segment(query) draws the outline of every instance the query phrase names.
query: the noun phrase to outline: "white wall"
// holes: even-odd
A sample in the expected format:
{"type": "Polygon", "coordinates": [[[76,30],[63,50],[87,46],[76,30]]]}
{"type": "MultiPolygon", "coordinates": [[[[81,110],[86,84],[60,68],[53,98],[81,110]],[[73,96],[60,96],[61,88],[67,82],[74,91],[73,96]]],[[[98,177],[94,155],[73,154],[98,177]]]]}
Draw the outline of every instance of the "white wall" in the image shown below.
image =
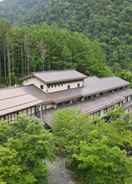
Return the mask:
{"type": "Polygon", "coordinates": [[[39,86],[43,85],[44,89],[41,91],[44,91],[46,93],[51,93],[59,91],[67,90],[68,88],[68,84],[70,87],[70,89],[77,88],[78,88],[78,84],[81,86],[79,87],[83,87],[84,83],[83,81],[73,82],[65,83],[62,85],[54,85],[53,87],[49,86],[51,87],[47,87],[47,85],[42,82],[41,81],[37,79],[32,77],[33,78],[28,79],[23,82],[23,85],[29,85],[33,84],[37,87],[41,89],[41,87],[39,86]]]}
{"type": "Polygon", "coordinates": [[[78,81],[80,82],[74,82],[64,83],[62,87],[62,85],[58,85],[51,87],[48,88],[48,93],[52,93],[53,92],[67,90],[68,88],[68,84],[70,87],[70,89],[78,88],[78,84],[80,84],[80,87],[83,87],[83,83],[84,85],[83,81],[78,81]]]}
{"type": "Polygon", "coordinates": [[[43,90],[46,94],[48,91],[47,85],[46,85],[42,82],[39,80],[35,78],[31,78],[26,80],[23,82],[23,85],[31,85],[32,84],[41,89],[41,87],[39,86],[43,85],[43,89],[42,92],[43,90]]]}

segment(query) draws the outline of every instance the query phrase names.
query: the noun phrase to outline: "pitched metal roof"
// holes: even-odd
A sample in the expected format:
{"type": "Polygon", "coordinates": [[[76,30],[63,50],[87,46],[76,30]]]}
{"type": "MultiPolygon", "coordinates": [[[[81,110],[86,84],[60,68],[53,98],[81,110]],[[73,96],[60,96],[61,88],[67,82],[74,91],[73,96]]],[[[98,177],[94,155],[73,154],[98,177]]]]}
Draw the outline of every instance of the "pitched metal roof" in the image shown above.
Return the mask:
{"type": "Polygon", "coordinates": [[[51,71],[35,72],[34,71],[33,76],[37,78],[47,84],[55,83],[58,82],[62,82],[76,80],[82,80],[86,78],[87,76],[77,71],[73,70],[67,70],[63,71],[51,71]]]}
{"type": "Polygon", "coordinates": [[[101,78],[95,77],[89,77],[85,79],[84,86],[83,88],[74,89],[64,90],[66,91],[55,92],[51,94],[48,94],[49,98],[56,103],[60,103],[64,101],[70,100],[71,99],[85,96],[89,96],[97,94],[103,92],[105,92],[116,89],[117,88],[128,86],[129,84],[128,82],[120,78],[116,77],[101,78]]]}
{"type": "MultiPolygon", "coordinates": [[[[110,107],[117,104],[118,103],[126,99],[124,98],[132,94],[132,89],[127,89],[125,90],[113,93],[108,94],[104,96],[97,98],[93,100],[86,101],[79,103],[73,104],[65,107],[61,107],[58,109],[68,108],[74,108],[79,109],[82,113],[91,114],[95,113],[99,111],[110,107]]],[[[50,126],[52,126],[54,115],[54,113],[59,109],[55,110],[51,110],[45,111],[43,117],[45,122],[50,126]]],[[[128,103],[126,103],[132,105],[132,102],[128,103]]],[[[126,106],[125,104],[124,109],[126,106]]]]}
{"type": "MultiPolygon", "coordinates": [[[[55,92],[51,94],[46,94],[41,90],[38,88],[32,85],[19,87],[17,88],[11,88],[1,89],[0,92],[0,116],[7,114],[25,109],[29,107],[37,105],[41,103],[46,104],[55,103],[59,103],[73,99],[77,97],[90,96],[99,93],[109,91],[113,89],[119,88],[121,87],[128,86],[128,82],[117,77],[101,78],[93,77],[89,77],[85,79],[84,86],[83,88],[64,90],[66,91],[55,92]]],[[[130,88],[128,92],[132,95],[132,91],[130,88]]]]}
{"type": "Polygon", "coordinates": [[[32,85],[28,86],[22,87],[13,88],[3,89],[0,90],[0,116],[14,112],[23,110],[24,109],[37,105],[43,103],[48,103],[49,101],[48,97],[40,90],[34,86],[32,85]]]}

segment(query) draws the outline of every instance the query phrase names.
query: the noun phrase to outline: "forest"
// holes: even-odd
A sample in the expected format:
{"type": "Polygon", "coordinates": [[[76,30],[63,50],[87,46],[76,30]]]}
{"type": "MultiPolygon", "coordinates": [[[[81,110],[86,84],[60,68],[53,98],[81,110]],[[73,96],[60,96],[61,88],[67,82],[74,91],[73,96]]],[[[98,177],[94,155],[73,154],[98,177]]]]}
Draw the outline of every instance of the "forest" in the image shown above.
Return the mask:
{"type": "Polygon", "coordinates": [[[86,36],[81,33],[68,31],[66,28],[60,29],[57,25],[50,26],[46,24],[27,26],[20,27],[11,25],[1,20],[0,25],[0,81],[1,85],[4,84],[11,86],[11,85],[19,83],[21,80],[21,78],[29,74],[34,71],[49,70],[59,70],[72,68],[89,75],[107,76],[112,75],[112,71],[106,64],[105,54],[98,41],[90,39],[86,36]]]}
{"type": "Polygon", "coordinates": [[[76,109],[64,109],[56,112],[54,116],[53,125],[53,130],[52,132],[43,128],[42,123],[34,117],[30,118],[24,115],[19,116],[15,123],[9,123],[4,121],[0,123],[0,184],[48,184],[48,171],[49,173],[48,161],[53,162],[59,155],[63,155],[65,159],[67,168],[72,171],[75,181],[80,184],[131,184],[132,178],[132,114],[126,113],[121,109],[116,109],[110,112],[103,118],[97,116],[93,118],[92,117],[81,113],[76,109]]]}
{"type": "MultiPolygon", "coordinates": [[[[27,0],[5,0],[0,3],[0,18],[16,26],[12,29],[10,24],[11,29],[11,33],[7,33],[8,36],[13,38],[7,38],[6,42],[19,42],[17,43],[13,43],[11,47],[14,47],[13,44],[17,45],[17,44],[23,40],[26,40],[26,44],[24,41],[23,47],[30,47],[28,41],[28,40],[33,39],[31,35],[32,29],[26,29],[26,25],[30,27],[35,24],[43,24],[44,22],[51,26],[51,32],[55,30],[54,26],[58,26],[58,33],[62,38],[62,29],[69,33],[69,35],[74,36],[78,33],[83,34],[92,42],[93,40],[99,43],[99,45],[102,49],[97,57],[95,64],[91,60],[92,65],[98,65],[102,65],[102,59],[109,70],[107,75],[105,69],[102,75],[102,71],[96,70],[97,66],[94,72],[90,65],[86,67],[88,68],[84,72],[98,75],[102,76],[106,76],[110,74],[110,70],[116,75],[117,75],[132,82],[132,35],[131,37],[132,29],[132,5],[130,0],[115,0],[117,1],[109,0],[71,0],[73,1],[65,0],[27,0]],[[100,64],[98,61],[100,56],[100,64]],[[70,31],[66,31],[67,28],[70,31]],[[24,33],[28,31],[28,34],[24,33]],[[24,39],[23,39],[24,35],[26,35],[24,39]],[[101,51],[104,56],[102,56],[101,51]]],[[[17,70],[9,67],[9,62],[7,63],[8,67],[5,65],[5,73],[7,74],[2,74],[3,78],[2,81],[6,79],[6,83],[14,83],[16,76],[26,74],[36,69],[40,69],[39,66],[35,66],[29,67],[29,62],[25,62],[31,58],[32,58],[34,64],[34,57],[36,60],[35,65],[40,65],[45,62],[45,51],[43,53],[40,57],[40,52],[42,53],[42,47],[46,46],[36,46],[41,47],[40,51],[36,51],[35,47],[33,52],[31,48],[25,49],[29,56],[28,57],[24,56],[25,60],[26,61],[21,61],[24,59],[19,55],[23,54],[16,53],[19,57],[17,64],[17,70]],[[26,63],[20,68],[21,62],[26,63]],[[27,70],[25,65],[28,65],[27,70]],[[9,81],[11,77],[12,82],[9,81]]],[[[86,61],[86,56],[85,58],[81,57],[77,59],[74,57],[72,64],[69,61],[72,57],[70,52],[72,52],[70,48],[64,45],[66,43],[63,43],[64,49],[66,53],[61,58],[58,62],[67,61],[66,65],[63,66],[70,65],[77,65],[78,62],[80,66],[76,68],[80,70],[80,67],[85,68],[82,63],[86,61]]],[[[54,58],[54,61],[57,57],[53,50],[52,53],[48,51],[49,56],[46,62],[47,64],[49,61],[49,57],[54,58]]],[[[6,49],[2,47],[3,52],[8,56],[8,60],[11,54],[6,54],[6,49]]],[[[52,38],[47,46],[51,48],[53,43],[51,43],[52,38]]],[[[14,48],[16,52],[19,52],[20,48],[14,48]]],[[[55,68],[51,66],[47,66],[51,69],[55,69],[55,68]]],[[[86,43],[82,44],[84,49],[86,43]]],[[[60,46],[56,42],[56,47],[60,46]]],[[[61,38],[57,41],[60,42],[61,38]]],[[[96,43],[95,45],[95,51],[96,49],[96,43]]],[[[59,65],[56,69],[59,69],[59,65]]],[[[88,61],[85,63],[90,63],[88,61]]],[[[36,33],[34,32],[32,35],[36,33]]],[[[13,55],[12,58],[13,61],[13,55]]]]}
{"type": "Polygon", "coordinates": [[[0,17],[6,19],[10,22],[14,24],[20,24],[18,25],[26,24],[30,25],[31,24],[37,24],[44,21],[50,24],[55,23],[61,26],[68,27],[70,30],[75,31],[82,32],[87,35],[100,41],[101,44],[105,51],[107,58],[107,63],[110,65],[114,65],[114,68],[132,69],[132,45],[131,47],[132,41],[131,35],[132,31],[132,21],[131,23],[132,15],[132,4],[130,0],[115,0],[117,1],[109,0],[75,0],[69,1],[71,0],[55,0],[57,1],[51,0],[27,0],[29,1],[23,0],[4,0],[0,6],[0,17]]]}

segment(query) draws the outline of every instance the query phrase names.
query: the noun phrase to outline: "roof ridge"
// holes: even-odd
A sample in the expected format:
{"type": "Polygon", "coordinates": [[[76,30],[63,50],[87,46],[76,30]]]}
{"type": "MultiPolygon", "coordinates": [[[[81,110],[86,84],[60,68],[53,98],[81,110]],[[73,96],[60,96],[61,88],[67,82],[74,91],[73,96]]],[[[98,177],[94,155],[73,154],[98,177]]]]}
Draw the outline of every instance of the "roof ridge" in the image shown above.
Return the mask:
{"type": "MultiPolygon", "coordinates": [[[[47,73],[52,72],[50,73],[55,72],[60,72],[71,71],[75,71],[80,73],[82,73],[78,71],[73,69],[67,69],[65,70],[48,70],[44,71],[46,70],[33,72],[32,71],[33,75],[35,73],[47,73]]],[[[84,73],[84,75],[85,75],[85,74],[84,73]]]]}
{"type": "Polygon", "coordinates": [[[106,77],[99,78],[101,79],[111,79],[109,78],[113,79],[111,78],[115,79],[119,79],[128,83],[129,83],[127,80],[122,78],[118,76],[110,76],[106,77]]]}

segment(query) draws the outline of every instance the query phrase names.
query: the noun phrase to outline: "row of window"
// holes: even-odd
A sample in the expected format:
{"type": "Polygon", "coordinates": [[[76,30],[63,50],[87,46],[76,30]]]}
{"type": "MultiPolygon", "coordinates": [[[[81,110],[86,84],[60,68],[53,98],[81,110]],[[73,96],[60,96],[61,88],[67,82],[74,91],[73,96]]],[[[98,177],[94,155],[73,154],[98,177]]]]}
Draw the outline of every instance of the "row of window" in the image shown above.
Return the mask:
{"type": "MultiPolygon", "coordinates": [[[[63,87],[64,85],[64,83],[58,83],[56,84],[48,84],[47,87],[50,88],[63,87]]],[[[81,84],[79,83],[78,82],[76,87],[78,88],[81,87],[81,84]]],[[[67,84],[67,89],[70,89],[71,87],[71,85],[69,84],[67,84]]],[[[44,85],[40,85],[40,88],[43,89],[44,89],[44,85]]]]}
{"type": "Polygon", "coordinates": [[[0,117],[0,120],[5,120],[10,122],[11,121],[15,121],[16,120],[18,115],[21,113],[22,114],[26,114],[30,116],[35,115],[36,115],[40,112],[45,110],[49,107],[45,105],[41,105],[43,106],[32,107],[18,112],[13,113],[0,117]]]}
{"type": "MultiPolygon", "coordinates": [[[[100,116],[106,113],[107,113],[112,110],[118,107],[122,107],[123,105],[124,104],[128,102],[132,101],[132,95],[127,97],[126,98],[124,101],[120,102],[115,105],[109,107],[102,110],[100,110],[97,112],[92,115],[99,115],[100,116]]],[[[128,112],[131,111],[132,111],[131,107],[128,111],[128,112]]]]}
{"type": "MultiPolygon", "coordinates": [[[[91,100],[92,98],[92,100],[98,97],[100,97],[107,94],[107,95],[112,93],[117,92],[125,88],[117,88],[117,89],[105,92],[101,92],[97,94],[85,97],[85,100],[91,100]]],[[[130,96],[128,97],[126,97],[127,102],[128,101],[131,101],[132,97],[130,96]]]]}
{"type": "Polygon", "coordinates": [[[47,85],[48,87],[49,88],[62,87],[64,86],[64,83],[58,83],[54,84],[49,84],[47,85]]]}
{"type": "Polygon", "coordinates": [[[21,113],[26,114],[32,116],[30,115],[35,115],[35,110],[36,112],[35,107],[32,107],[27,109],[14,113],[10,114],[0,117],[0,120],[15,121],[16,120],[18,115],[21,113]]]}
{"type": "Polygon", "coordinates": [[[60,82],[52,84],[48,84],[48,86],[47,84],[48,88],[60,87],[68,84],[72,84],[75,83],[80,84],[81,81],[78,81],[74,82],[76,81],[71,82],[67,82],[63,81],[65,82],[60,82]]]}
{"type": "Polygon", "coordinates": [[[94,116],[98,115],[96,116],[102,116],[111,111],[112,110],[113,110],[118,107],[122,106],[123,102],[120,102],[120,103],[113,105],[104,109],[98,111],[92,114],[94,116]]]}

